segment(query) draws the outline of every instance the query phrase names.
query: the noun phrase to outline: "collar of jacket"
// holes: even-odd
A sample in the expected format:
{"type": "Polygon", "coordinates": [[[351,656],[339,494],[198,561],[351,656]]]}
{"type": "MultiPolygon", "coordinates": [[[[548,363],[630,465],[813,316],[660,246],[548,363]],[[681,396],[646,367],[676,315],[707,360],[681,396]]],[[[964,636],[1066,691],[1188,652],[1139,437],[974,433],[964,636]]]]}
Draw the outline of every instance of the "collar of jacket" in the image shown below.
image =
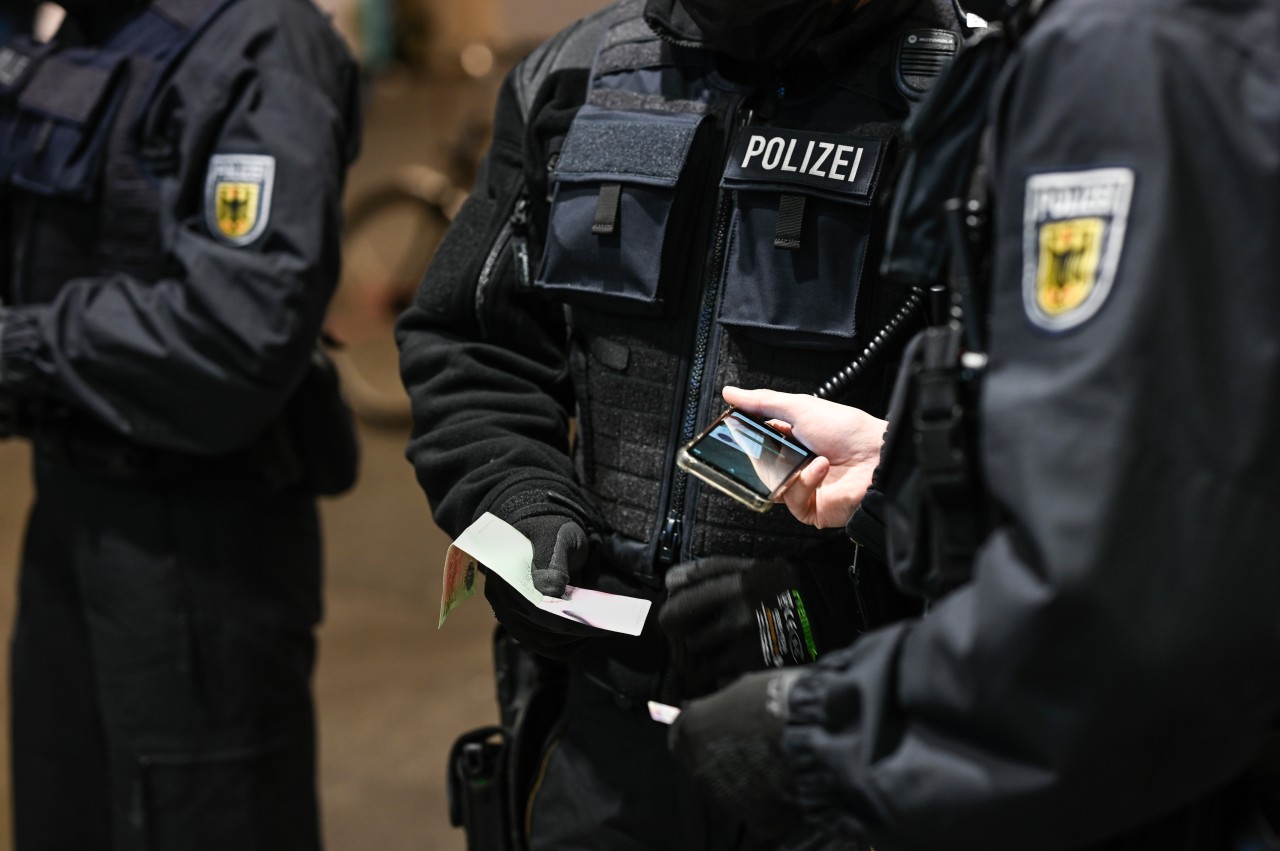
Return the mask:
{"type": "Polygon", "coordinates": [[[148,0],[65,0],[60,4],[66,9],[67,15],[55,38],[64,44],[87,45],[102,45],[123,26],[143,11],[149,4],[148,0]]]}
{"type": "MultiPolygon", "coordinates": [[[[846,64],[864,42],[874,39],[909,13],[914,4],[891,0],[873,0],[856,10],[854,0],[848,0],[849,9],[836,24],[817,33],[781,34],[804,38],[804,44],[783,45],[785,55],[771,62],[777,67],[819,66],[832,72],[846,64]]],[[[778,52],[780,32],[772,21],[764,20],[757,25],[737,30],[733,39],[724,38],[724,34],[706,32],[692,19],[679,0],[645,0],[644,20],[661,38],[683,47],[712,50],[737,60],[759,63],[759,57],[778,52]]]]}

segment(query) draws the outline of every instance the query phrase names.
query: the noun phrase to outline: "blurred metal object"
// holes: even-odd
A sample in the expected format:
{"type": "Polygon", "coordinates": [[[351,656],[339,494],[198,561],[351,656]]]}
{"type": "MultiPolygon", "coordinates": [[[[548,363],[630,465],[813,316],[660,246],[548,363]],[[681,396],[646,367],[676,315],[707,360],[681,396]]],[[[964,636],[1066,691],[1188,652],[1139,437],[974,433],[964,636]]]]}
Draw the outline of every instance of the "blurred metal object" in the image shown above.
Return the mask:
{"type": "Polygon", "coordinates": [[[413,298],[426,267],[466,196],[446,175],[425,165],[411,164],[399,168],[390,179],[360,196],[349,208],[343,242],[343,271],[326,320],[326,330],[341,346],[330,352],[353,410],[362,421],[379,425],[398,425],[410,422],[409,403],[400,383],[393,330],[396,319],[413,298]]]}

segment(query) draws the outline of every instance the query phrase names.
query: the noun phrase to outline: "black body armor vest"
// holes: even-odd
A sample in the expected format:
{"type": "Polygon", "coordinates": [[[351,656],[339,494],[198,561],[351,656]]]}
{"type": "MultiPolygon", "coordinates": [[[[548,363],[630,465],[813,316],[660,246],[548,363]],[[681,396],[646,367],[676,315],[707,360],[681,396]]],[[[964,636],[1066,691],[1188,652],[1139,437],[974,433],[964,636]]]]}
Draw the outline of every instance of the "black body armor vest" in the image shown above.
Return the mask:
{"type": "MultiPolygon", "coordinates": [[[[671,562],[713,553],[765,557],[801,556],[849,565],[853,547],[841,533],[816,533],[781,511],[754,513],[675,470],[676,449],[724,409],[719,390],[726,384],[810,393],[857,357],[908,298],[909,288],[885,285],[877,276],[883,217],[880,202],[894,170],[897,131],[915,97],[960,44],[960,22],[951,2],[927,0],[906,17],[867,37],[868,52],[836,75],[816,68],[748,83],[730,77],[710,50],[657,35],[643,17],[643,0],[627,0],[619,5],[597,53],[586,100],[558,151],[546,243],[534,287],[568,305],[579,430],[576,452],[582,480],[606,519],[628,570],[654,581],[671,562]]],[[[840,400],[883,415],[893,372],[892,351],[879,368],[871,370],[840,400]]]]}

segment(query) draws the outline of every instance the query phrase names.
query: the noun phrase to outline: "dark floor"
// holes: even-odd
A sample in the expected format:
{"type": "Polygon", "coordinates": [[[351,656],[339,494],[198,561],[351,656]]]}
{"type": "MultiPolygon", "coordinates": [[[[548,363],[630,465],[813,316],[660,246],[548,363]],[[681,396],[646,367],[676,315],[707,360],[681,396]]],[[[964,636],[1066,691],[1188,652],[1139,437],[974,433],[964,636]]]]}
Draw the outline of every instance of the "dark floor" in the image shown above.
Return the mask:
{"type": "MultiPolygon", "coordinates": [[[[462,835],[447,825],[443,769],[447,750],[457,733],[496,718],[489,655],[491,614],[481,597],[457,610],[443,629],[436,630],[441,567],[448,541],[431,523],[424,498],[403,458],[407,426],[364,427],[364,464],[361,482],[352,493],[324,504],[327,542],[327,618],[320,634],[321,649],[316,684],[320,723],[321,783],[327,844],[330,851],[449,851],[466,847],[462,835]]],[[[378,85],[371,100],[364,154],[351,175],[351,197],[366,193],[406,162],[426,162],[448,170],[462,119],[483,124],[493,97],[495,82],[452,81],[428,86],[394,78],[378,85]]],[[[0,443],[0,635],[11,626],[20,531],[30,498],[27,448],[18,442],[0,443]]],[[[361,358],[382,366],[381,383],[394,389],[394,350],[387,336],[363,344],[361,358]]],[[[10,849],[7,772],[0,770],[0,851],[10,849]]],[[[0,733],[0,766],[7,765],[8,737],[0,733]]],[[[0,653],[0,682],[7,680],[7,657],[0,653]]],[[[0,731],[7,731],[7,707],[0,703],[0,731]]]]}

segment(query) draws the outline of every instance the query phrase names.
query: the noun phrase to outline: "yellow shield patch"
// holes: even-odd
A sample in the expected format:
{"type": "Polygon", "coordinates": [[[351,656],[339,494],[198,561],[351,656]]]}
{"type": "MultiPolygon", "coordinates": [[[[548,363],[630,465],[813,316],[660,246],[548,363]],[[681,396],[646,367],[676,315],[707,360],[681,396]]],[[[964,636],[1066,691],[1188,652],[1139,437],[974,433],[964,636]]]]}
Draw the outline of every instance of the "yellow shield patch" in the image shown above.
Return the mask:
{"type": "Polygon", "coordinates": [[[1102,243],[1106,225],[1102,218],[1093,217],[1046,223],[1040,227],[1040,249],[1036,281],[1036,303],[1045,316],[1056,317],[1078,308],[1083,304],[1096,285],[1102,243]]]}
{"type": "Polygon", "coordinates": [[[1114,282],[1122,253],[1135,180],[1134,171],[1127,168],[1108,168],[1083,171],[1036,174],[1028,178],[1024,222],[1023,302],[1028,316],[1035,325],[1050,331],[1063,331],[1082,324],[1097,312],[1106,300],[1114,282]]]}
{"type": "Polygon", "coordinates": [[[258,239],[266,230],[270,219],[275,167],[275,159],[269,156],[241,154],[220,154],[211,158],[206,182],[205,201],[206,222],[210,233],[225,242],[238,246],[248,245],[258,239]]]}
{"type": "Polygon", "coordinates": [[[218,230],[225,236],[234,239],[241,238],[251,232],[258,217],[259,207],[260,185],[253,183],[233,183],[219,182],[214,189],[215,217],[218,230]]]}

